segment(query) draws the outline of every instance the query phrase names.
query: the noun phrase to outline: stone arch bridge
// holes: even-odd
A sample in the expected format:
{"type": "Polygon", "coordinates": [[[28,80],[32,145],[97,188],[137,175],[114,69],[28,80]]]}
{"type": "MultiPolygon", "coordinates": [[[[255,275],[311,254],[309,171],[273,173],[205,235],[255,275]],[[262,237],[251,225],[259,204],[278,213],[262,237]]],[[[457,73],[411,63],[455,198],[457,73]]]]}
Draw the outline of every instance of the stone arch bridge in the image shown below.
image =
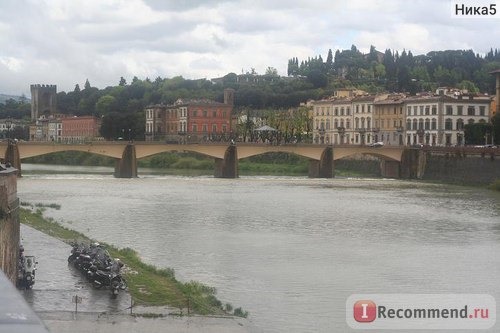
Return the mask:
{"type": "Polygon", "coordinates": [[[238,160],[247,157],[273,152],[283,152],[305,157],[310,159],[309,172],[309,178],[332,178],[334,174],[334,161],[346,157],[356,154],[368,154],[381,158],[381,169],[383,177],[398,178],[418,178],[420,161],[422,157],[418,150],[398,146],[374,147],[351,145],[335,146],[303,144],[275,145],[244,143],[239,143],[235,145],[225,144],[170,144],[155,142],[128,142],[120,141],[92,142],[81,144],[63,144],[47,142],[16,142],[12,141],[0,143],[0,156],[4,156],[4,162],[10,163],[17,169],[20,177],[22,168],[21,160],[27,158],[51,153],[67,151],[79,151],[111,157],[116,159],[115,170],[115,177],[122,178],[130,178],[137,177],[137,160],[143,158],[164,152],[194,152],[215,158],[214,176],[218,178],[238,178],[238,160]]]}

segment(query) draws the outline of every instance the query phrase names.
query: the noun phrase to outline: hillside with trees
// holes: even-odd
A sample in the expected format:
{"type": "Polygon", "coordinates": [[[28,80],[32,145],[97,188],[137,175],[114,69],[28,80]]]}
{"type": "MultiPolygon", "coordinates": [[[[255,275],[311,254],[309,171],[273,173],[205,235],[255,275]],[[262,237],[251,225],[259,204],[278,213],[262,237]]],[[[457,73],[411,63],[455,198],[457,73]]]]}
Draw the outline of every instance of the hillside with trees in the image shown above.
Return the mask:
{"type": "MultiPolygon", "coordinates": [[[[465,88],[472,92],[481,92],[494,94],[495,78],[488,73],[500,67],[500,52],[495,48],[482,57],[471,50],[457,50],[433,51],[423,55],[415,55],[410,51],[404,50],[400,53],[389,49],[381,53],[373,45],[368,54],[364,54],[353,45],[349,50],[329,50],[324,61],[321,55],[305,60],[301,60],[295,57],[288,61],[287,77],[280,77],[275,68],[269,67],[261,76],[253,70],[245,75],[259,80],[243,82],[236,73],[229,73],[215,83],[207,79],[189,80],[182,77],[146,79],[133,78],[131,82],[127,82],[123,77],[117,80],[117,85],[99,89],[95,87],[87,80],[82,89],[77,83],[72,91],[58,93],[57,100],[59,112],[63,114],[81,115],[94,115],[102,118],[102,135],[106,138],[116,138],[124,135],[123,128],[131,129],[134,138],[140,139],[144,137],[144,107],[153,104],[171,104],[178,99],[203,98],[223,102],[223,89],[229,87],[235,89],[235,111],[241,113],[269,113],[273,110],[284,110],[311,99],[320,99],[331,95],[336,88],[357,88],[372,93],[385,91],[415,93],[422,91],[433,91],[439,86],[447,86],[465,88]]],[[[0,104],[0,118],[29,118],[30,105],[25,98],[18,100],[10,99],[0,104]]]]}

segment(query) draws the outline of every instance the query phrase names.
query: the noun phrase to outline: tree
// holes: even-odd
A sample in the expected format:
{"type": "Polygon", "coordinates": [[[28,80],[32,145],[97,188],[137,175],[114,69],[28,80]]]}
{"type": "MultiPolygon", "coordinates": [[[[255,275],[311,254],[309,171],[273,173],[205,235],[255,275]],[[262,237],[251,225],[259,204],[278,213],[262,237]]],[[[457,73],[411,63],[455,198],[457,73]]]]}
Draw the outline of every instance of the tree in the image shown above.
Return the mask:
{"type": "Polygon", "coordinates": [[[276,68],[272,67],[267,67],[265,74],[266,75],[276,77],[278,77],[278,72],[276,68]]]}
{"type": "Polygon", "coordinates": [[[122,77],[120,77],[119,86],[125,86],[127,84],[125,79],[122,77]]]}
{"type": "Polygon", "coordinates": [[[490,142],[485,142],[491,135],[493,131],[493,127],[491,124],[483,123],[475,123],[471,124],[468,124],[464,126],[465,143],[471,145],[482,145],[490,142]]]}
{"type": "Polygon", "coordinates": [[[116,98],[110,95],[105,95],[101,97],[97,100],[96,107],[97,114],[101,116],[112,112],[116,106],[116,98]]]}
{"type": "Polygon", "coordinates": [[[477,93],[480,91],[472,81],[464,80],[460,82],[457,87],[460,89],[465,90],[466,90],[470,93],[477,93]]]}

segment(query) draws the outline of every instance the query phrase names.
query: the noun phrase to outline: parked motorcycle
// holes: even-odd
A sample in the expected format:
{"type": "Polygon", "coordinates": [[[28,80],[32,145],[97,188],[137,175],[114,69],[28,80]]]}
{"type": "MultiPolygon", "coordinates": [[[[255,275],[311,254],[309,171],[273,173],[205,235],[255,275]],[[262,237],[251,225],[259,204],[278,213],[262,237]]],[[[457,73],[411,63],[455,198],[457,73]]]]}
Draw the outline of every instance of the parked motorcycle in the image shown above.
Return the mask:
{"type": "Polygon", "coordinates": [[[108,252],[103,247],[97,243],[94,243],[89,246],[75,244],[67,261],[72,264],[85,275],[96,289],[100,289],[103,287],[109,287],[113,297],[117,296],[120,290],[126,289],[126,285],[125,281],[121,275],[120,270],[124,264],[118,259],[112,259],[108,252]]]}
{"type": "Polygon", "coordinates": [[[32,288],[35,282],[35,275],[36,267],[37,263],[34,256],[24,256],[24,255],[20,257],[18,265],[18,275],[16,284],[18,288],[27,290],[32,288]]]}

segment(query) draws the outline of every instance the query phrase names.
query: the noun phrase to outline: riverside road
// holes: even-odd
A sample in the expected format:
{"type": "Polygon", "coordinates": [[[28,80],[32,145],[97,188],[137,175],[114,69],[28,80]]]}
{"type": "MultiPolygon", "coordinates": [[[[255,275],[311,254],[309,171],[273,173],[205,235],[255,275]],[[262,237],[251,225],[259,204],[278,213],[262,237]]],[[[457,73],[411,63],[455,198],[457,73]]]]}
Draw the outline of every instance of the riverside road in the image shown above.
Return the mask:
{"type": "Polygon", "coordinates": [[[174,315],[167,316],[170,313],[178,313],[179,309],[163,307],[148,308],[142,307],[133,307],[133,313],[156,313],[166,317],[154,319],[130,316],[131,297],[128,292],[120,292],[117,298],[113,299],[109,290],[94,290],[82,274],[66,262],[71,250],[71,246],[25,225],[21,225],[21,239],[27,255],[35,255],[38,262],[38,268],[36,272],[36,281],[32,290],[21,291],[25,299],[42,320],[51,332],[70,332],[74,333],[85,332],[104,332],[108,333],[119,332],[217,332],[257,332],[250,329],[246,320],[237,318],[182,317],[174,315]],[[81,297],[82,302],[78,304],[78,312],[75,313],[75,305],[72,301],[75,295],[81,297]]]}

